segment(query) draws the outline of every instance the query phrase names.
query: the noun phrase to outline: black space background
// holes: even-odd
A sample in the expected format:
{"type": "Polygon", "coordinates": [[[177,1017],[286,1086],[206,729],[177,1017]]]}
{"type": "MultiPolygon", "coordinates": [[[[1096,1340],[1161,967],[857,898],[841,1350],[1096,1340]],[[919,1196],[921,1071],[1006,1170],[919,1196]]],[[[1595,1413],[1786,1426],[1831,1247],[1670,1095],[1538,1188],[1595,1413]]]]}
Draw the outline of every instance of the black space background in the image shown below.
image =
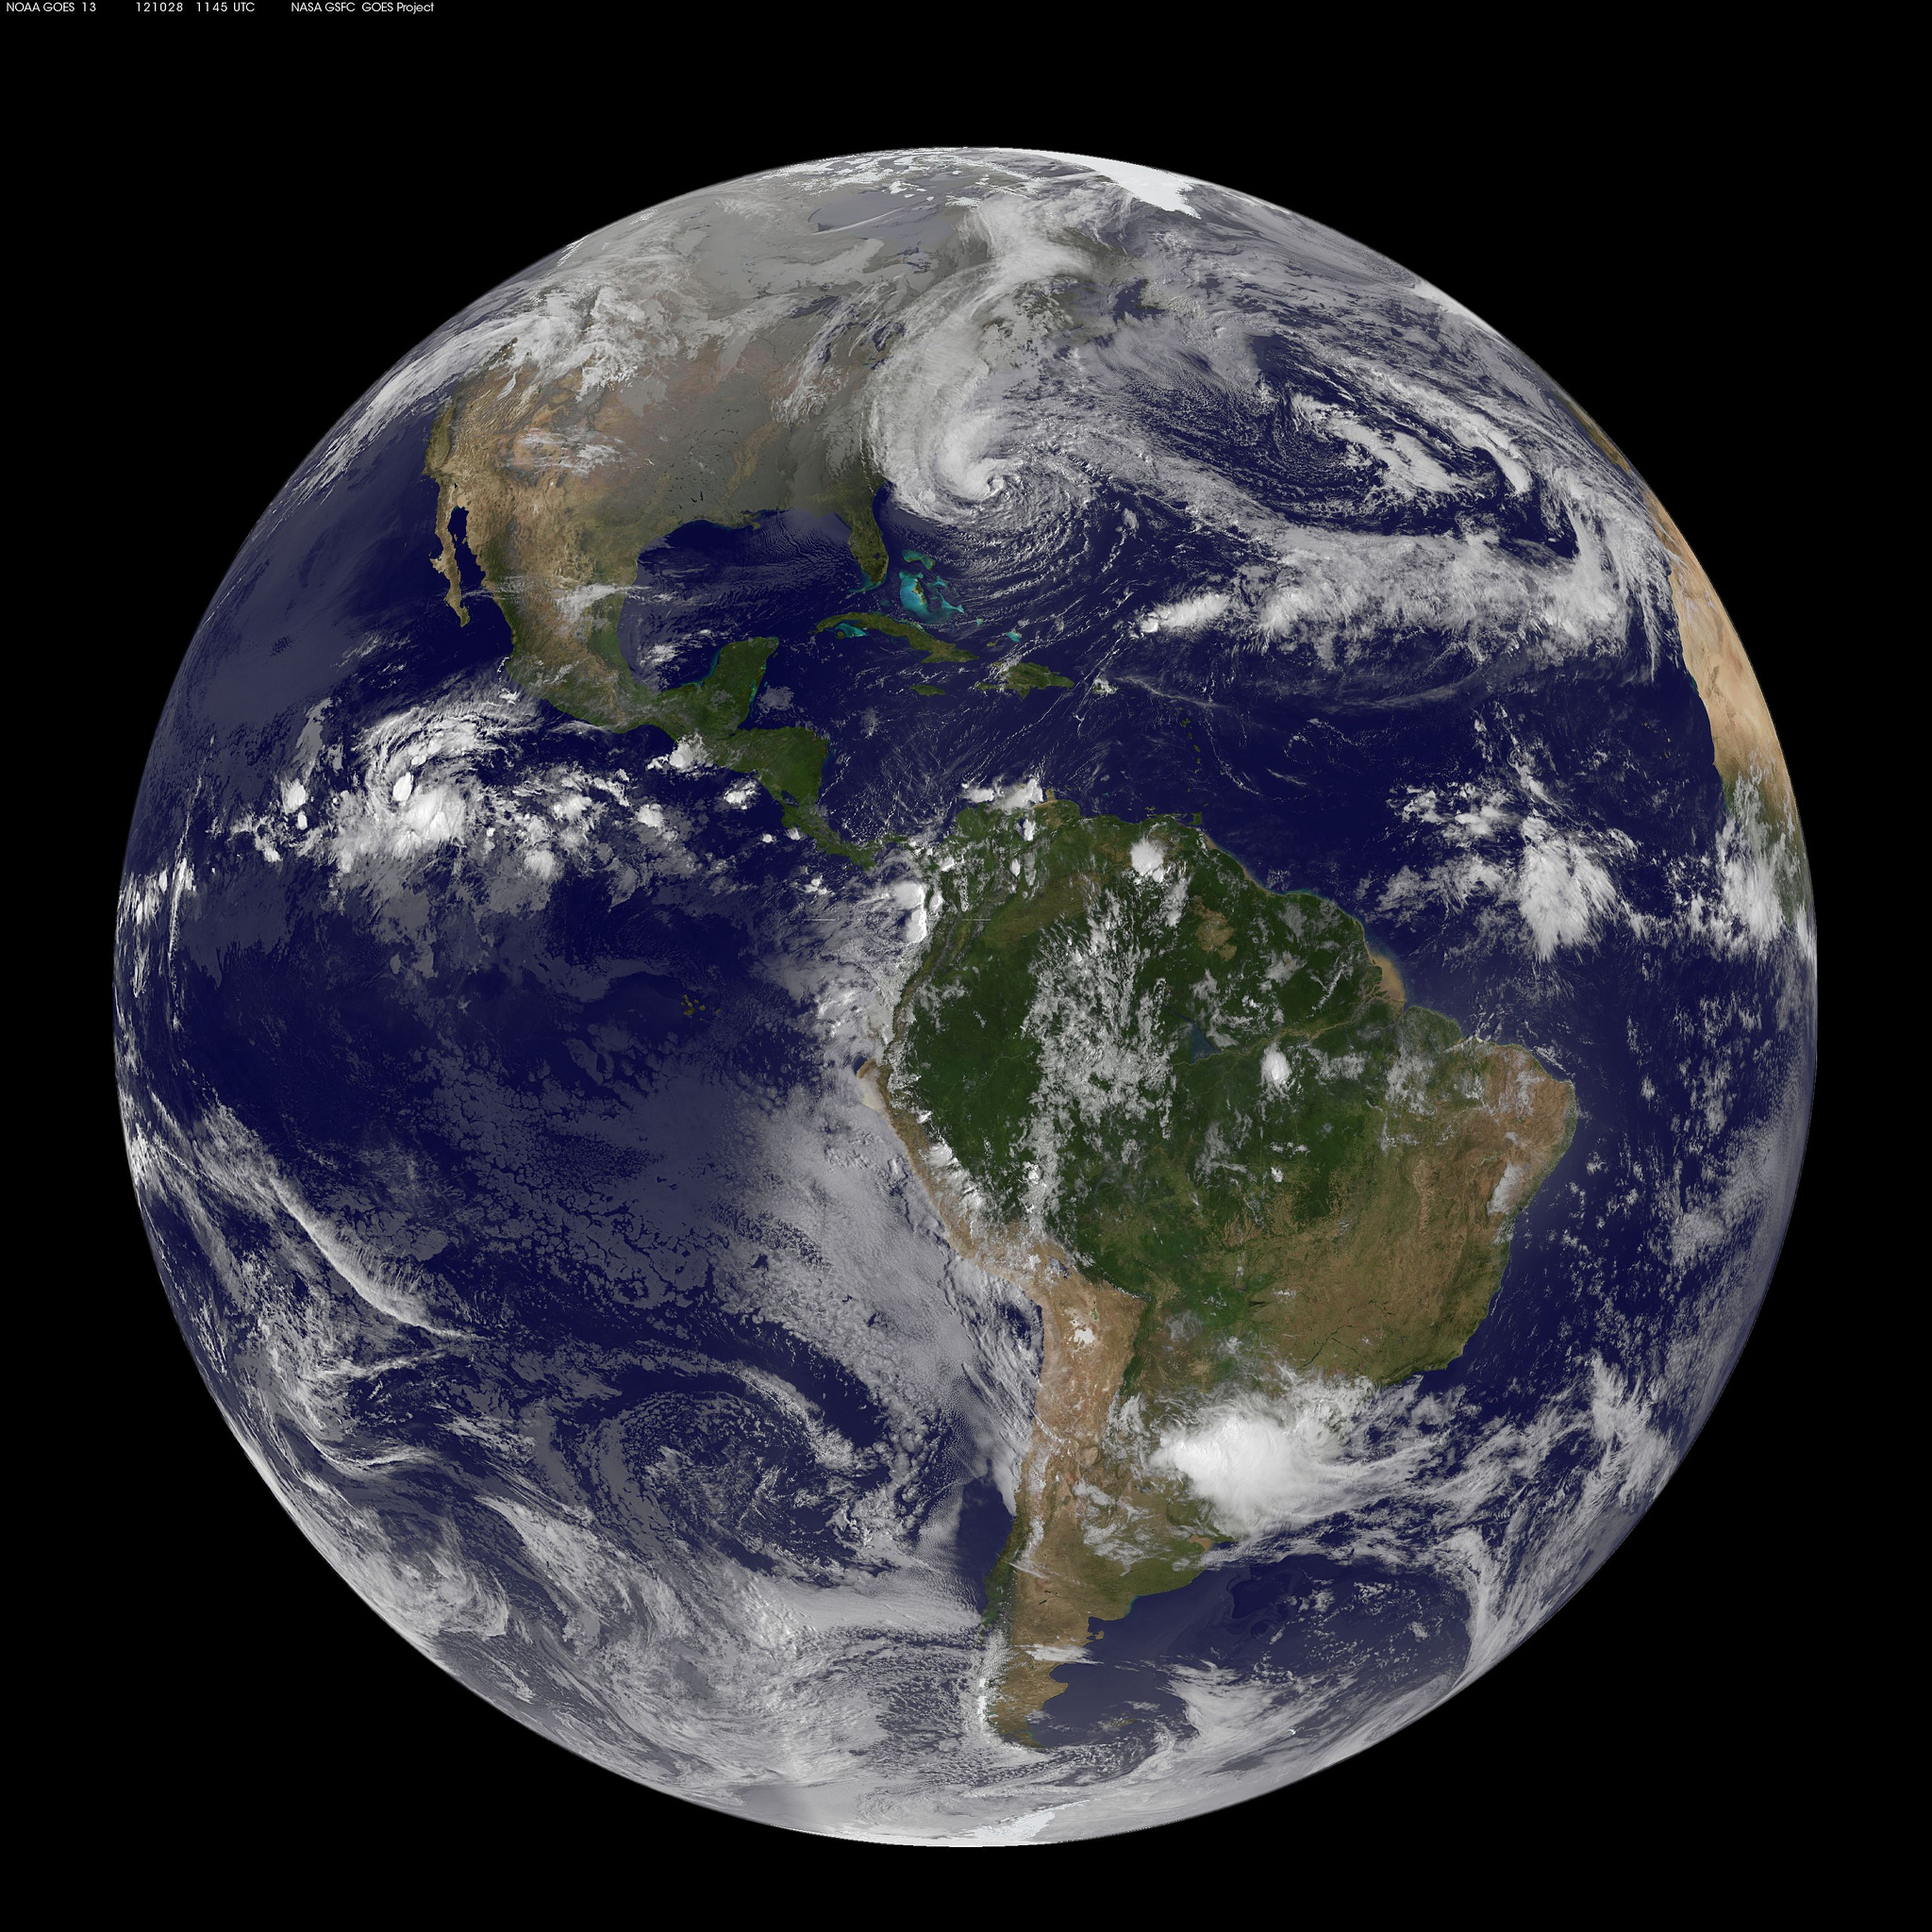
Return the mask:
{"type": "MultiPolygon", "coordinates": [[[[69,862],[43,886],[58,930],[59,1065],[49,1146],[25,1172],[62,1207],[63,1238],[33,1268],[61,1329],[32,1375],[55,1405],[35,1488],[48,1556],[73,1594],[35,1612],[73,1760],[47,1794],[145,1862],[266,1855],[328,1888],[389,1857],[512,1883],[527,1854],[559,1873],[628,1868],[646,1895],[669,1861],[791,1884],[849,1883],[892,1852],[768,1834],[623,1784],[499,1717],[391,1635],[312,1553],[230,1440],[174,1327],[126,1180],[112,1089],[108,974],[120,856],[150,732],[204,606],[270,496],[362,389],[460,305],[564,241],[683,189],[820,153],[915,142],[1038,143],[1165,165],[1279,201],[1380,249],[1464,302],[1552,372],[1620,441],[1691,540],[1749,646],[1785,744],[1810,843],[1828,956],[1851,937],[1850,825],[1866,775],[1844,691],[1873,619],[1847,607],[1846,541],[1831,504],[1848,456],[1827,453],[1818,315],[1837,273],[1845,187],[1816,175],[1815,128],[1786,85],[1745,109],[1701,100],[1702,79],[1632,70],[1585,86],[1571,69],[1424,49],[1398,81],[1362,43],[1341,87],[1301,76],[1291,43],[1253,38],[1233,51],[1244,108],[1146,108],[1170,55],[1150,43],[1132,88],[1071,66],[1018,93],[1004,68],[947,73],[869,91],[837,48],[711,82],[639,54],[600,76],[591,24],[631,17],[557,10],[583,62],[568,101],[507,46],[465,65],[455,24],[394,72],[375,53],[313,72],[292,31],[236,66],[157,66],[119,32],[108,176],[57,180],[15,207],[15,479],[39,536],[10,691],[68,768],[69,862]]],[[[1572,1866],[1578,1907],[1684,1859],[1714,1880],[1736,1859],[1787,1854],[1827,1796],[1839,1724],[1829,1682],[1855,1644],[1815,1488],[1821,1296],[1835,1298],[1847,1265],[1832,1201],[1857,1155],[1830,1007],[1807,1176],[1774,1291],[1711,1426],[1629,1542],[1552,1624],[1476,1686],[1401,1736],[1302,1786],[1145,1841],[1169,1871],[1210,1878],[1263,1854],[1280,1880],[1357,1877],[1424,1908],[1440,1883],[1489,1892],[1534,1857],[1572,1866]]],[[[1123,1870],[1121,1840],[1048,1853],[1060,1879],[1123,1870]]],[[[1049,1878],[1035,1859],[995,1882],[1049,1878]]]]}

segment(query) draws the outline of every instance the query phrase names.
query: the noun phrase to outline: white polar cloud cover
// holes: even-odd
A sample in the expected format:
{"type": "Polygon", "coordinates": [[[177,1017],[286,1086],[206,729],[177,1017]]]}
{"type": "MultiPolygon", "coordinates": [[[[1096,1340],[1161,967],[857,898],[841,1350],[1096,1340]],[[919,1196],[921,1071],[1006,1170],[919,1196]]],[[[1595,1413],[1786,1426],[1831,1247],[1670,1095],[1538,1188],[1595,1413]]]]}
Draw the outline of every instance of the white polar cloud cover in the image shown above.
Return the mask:
{"type": "Polygon", "coordinates": [[[1158,209],[1196,217],[1187,195],[1200,184],[1190,177],[1135,163],[1057,151],[1030,150],[1047,158],[1104,177],[1117,183],[1139,201],[1158,209]]]}

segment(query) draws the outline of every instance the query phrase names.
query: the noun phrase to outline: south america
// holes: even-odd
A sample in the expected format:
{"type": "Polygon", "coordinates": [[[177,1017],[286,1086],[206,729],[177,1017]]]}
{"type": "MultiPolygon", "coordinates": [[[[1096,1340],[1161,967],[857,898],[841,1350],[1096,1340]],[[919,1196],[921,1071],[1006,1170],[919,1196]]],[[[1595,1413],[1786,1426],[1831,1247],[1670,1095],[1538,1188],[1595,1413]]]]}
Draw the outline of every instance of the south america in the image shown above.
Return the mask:
{"type": "Polygon", "coordinates": [[[1028,1746],[1068,1665],[1139,1597],[1182,1587],[1255,1527],[1189,1455],[1213,1415],[1346,1414],[1381,1390],[1455,1359],[1484,1319],[1502,1279],[1516,1220],[1570,1145],[1575,1093],[1523,1046],[1465,1038],[1452,1018],[1408,1003],[1394,965],[1373,952],[1359,921],[1314,893],[1270,891],[1191,823],[1159,814],[1134,824],[1032,791],[1009,808],[970,806],[917,860],[924,874],[927,937],[891,1002],[878,1056],[859,1074],[865,1099],[891,1125],[956,1249],[1022,1291],[1039,1311],[1041,1368],[1008,1538],[987,1581],[985,1715],[1000,1735],[1028,1746]]]}

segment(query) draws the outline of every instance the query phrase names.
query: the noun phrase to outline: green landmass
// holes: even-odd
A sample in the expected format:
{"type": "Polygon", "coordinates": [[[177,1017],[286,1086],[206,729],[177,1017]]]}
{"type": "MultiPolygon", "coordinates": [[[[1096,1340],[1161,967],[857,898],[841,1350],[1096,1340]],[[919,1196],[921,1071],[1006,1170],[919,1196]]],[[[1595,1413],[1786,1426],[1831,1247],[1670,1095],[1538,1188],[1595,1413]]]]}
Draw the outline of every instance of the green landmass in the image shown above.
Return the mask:
{"type": "Polygon", "coordinates": [[[1073,689],[1074,680],[1041,664],[1021,660],[1001,664],[991,677],[974,687],[978,691],[1024,693],[1053,687],[1073,689]]]}
{"type": "Polygon", "coordinates": [[[783,808],[784,823],[812,839],[822,849],[869,866],[879,847],[856,845],[836,834],[819,810],[819,792],[829,741],[807,727],[742,728],[777,639],[758,638],[738,641],[721,647],[704,679],[656,691],[641,685],[617,658],[623,680],[607,687],[623,704],[614,720],[608,709],[599,722],[620,733],[649,724],[695,748],[708,763],[754,776],[783,808]]]}
{"type": "Polygon", "coordinates": [[[890,564],[888,546],[872,507],[881,480],[869,468],[845,472],[831,492],[831,508],[848,526],[848,548],[862,572],[867,588],[874,588],[883,582],[890,564]]]}
{"type": "Polygon", "coordinates": [[[819,631],[844,626],[848,634],[870,631],[896,638],[924,653],[925,661],[976,661],[978,654],[939,639],[914,621],[888,614],[848,610],[822,620],[814,627],[819,631]]]}
{"type": "Polygon", "coordinates": [[[1121,1616],[1136,1595],[1179,1587],[1230,1531],[1179,1478],[1148,1463],[1160,1429],[1236,1394],[1265,1400],[1317,1376],[1388,1385],[1455,1358],[1484,1316],[1503,1273],[1512,1220],[1569,1144],[1574,1095],[1522,1048],[1463,1039],[1449,1017],[1406,1004],[1393,968],[1372,953],[1358,921],[1315,894],[1269,891],[1194,827],[1169,816],[1132,824],[1050,801],[1026,813],[964,810],[936,856],[939,907],[925,952],[897,1008],[881,1102],[968,1238],[1040,1303],[1047,1327],[1036,1432],[1011,1538],[988,1583],[1012,1648],[995,1716],[1010,1736],[1026,1739],[1029,1712],[1060,1688],[1050,1673],[1088,1638],[1090,1619],[1121,1616]]]}
{"type": "Polygon", "coordinates": [[[944,695],[944,687],[927,683],[919,683],[910,687],[916,695],[944,695]]]}
{"type": "MultiPolygon", "coordinates": [[[[1041,1212],[1046,1228],[1114,1284],[1199,1325],[1183,1355],[1191,1374],[1211,1357],[1217,1379],[1236,1372],[1224,1343],[1256,1334],[1256,1310],[1293,1269],[1257,1270],[1263,1257],[1347,1208],[1354,1225],[1390,1182],[1408,1189],[1419,1157],[1406,1142],[1384,1146],[1391,1068],[1404,1061],[1403,1113],[1451,1119],[1484,1098],[1474,1070],[1493,1049],[1465,1041],[1449,1017],[1392,1000],[1357,920],[1314,894],[1270,892],[1191,826],[1168,817],[1131,825],[1061,802],[1038,807],[1028,841],[1015,813],[965,809],[948,841],[947,901],[908,1005],[899,1074],[1004,1222],[1041,1212]],[[1037,1125],[1050,1115],[1056,1172],[1042,1193],[1037,1125]]],[[[1363,1374],[1385,1384],[1453,1358],[1481,1316],[1500,1265],[1481,1226],[1483,1257],[1455,1253],[1454,1291],[1439,1274],[1379,1285],[1348,1324],[1297,1306],[1267,1317],[1292,1368],[1363,1374]]],[[[1164,1360],[1152,1324],[1133,1368],[1164,1360]]]]}

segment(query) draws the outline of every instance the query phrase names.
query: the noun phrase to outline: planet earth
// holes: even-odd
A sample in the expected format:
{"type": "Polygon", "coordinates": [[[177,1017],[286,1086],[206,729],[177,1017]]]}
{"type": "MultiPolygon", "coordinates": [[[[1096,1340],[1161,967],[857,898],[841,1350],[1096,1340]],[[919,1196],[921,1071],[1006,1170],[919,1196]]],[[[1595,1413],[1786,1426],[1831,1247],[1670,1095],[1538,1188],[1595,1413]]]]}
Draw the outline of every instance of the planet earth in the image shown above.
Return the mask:
{"type": "Polygon", "coordinates": [[[982,1846],[1095,1838],[1192,1816],[1280,1788],[1382,1740],[1482,1675],[1580,1589],[1661,1490],[1716,1402],[1767,1289],[1796,1187],[1815,1076],[1816,942],[1811,883],[1785,759],[1740,642],[1681,533],[1624,455],[1554,380],[1456,301],[1364,246],[1250,195],[1144,167],[1049,152],[945,149],[824,159],[693,192],[585,237],[490,292],[396,363],[326,434],[250,533],[191,644],[155,737],[127,847],[115,944],[115,1032],[127,1152],[159,1272],[202,1376],[255,1467],[321,1555],[408,1642],[504,1713],[625,1778],[748,1820],[873,1841],[982,1846]]]}

